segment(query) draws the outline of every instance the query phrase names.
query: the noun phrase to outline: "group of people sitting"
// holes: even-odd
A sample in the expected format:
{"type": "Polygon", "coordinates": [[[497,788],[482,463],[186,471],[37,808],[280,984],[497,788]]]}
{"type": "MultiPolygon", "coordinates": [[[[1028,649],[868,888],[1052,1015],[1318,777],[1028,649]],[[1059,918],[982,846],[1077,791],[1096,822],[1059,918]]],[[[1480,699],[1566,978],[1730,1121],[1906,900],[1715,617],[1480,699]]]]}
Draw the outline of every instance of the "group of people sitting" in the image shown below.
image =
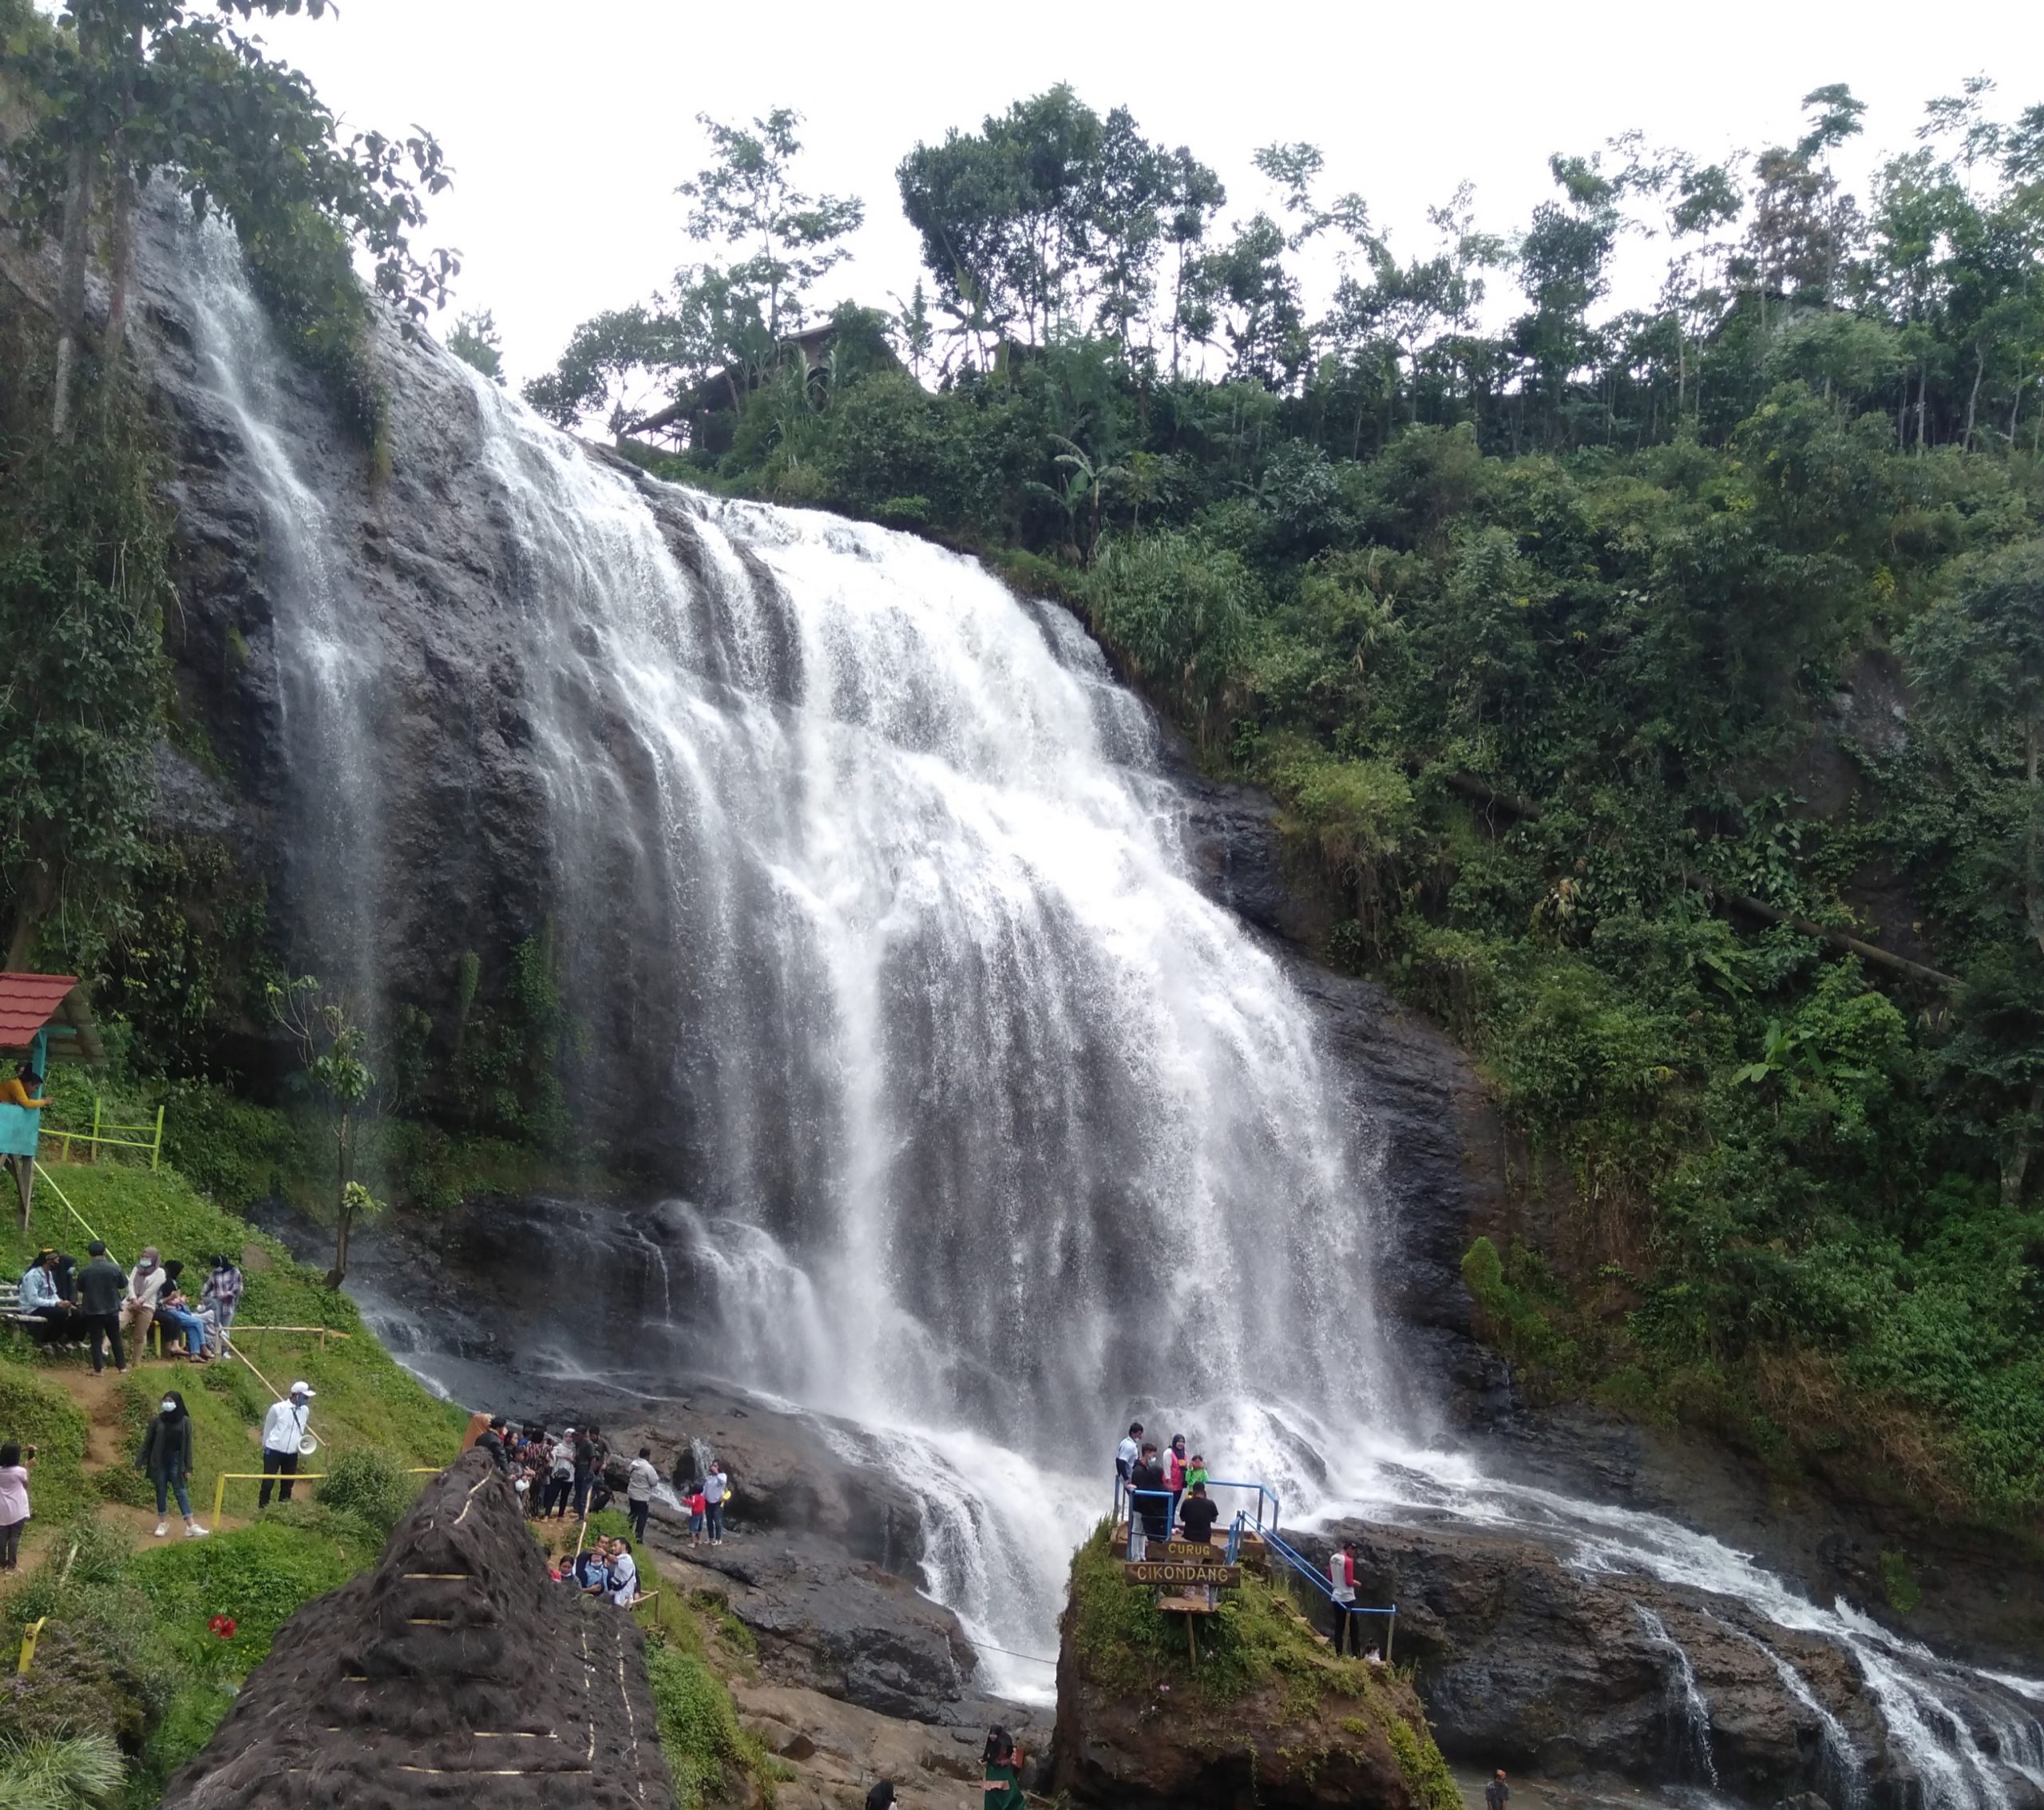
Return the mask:
{"type": "Polygon", "coordinates": [[[1144,1441],[1143,1423],[1133,1422],[1116,1452],[1116,1513],[1125,1505],[1129,1511],[1130,1558],[1140,1561],[1145,1555],[1148,1541],[1170,1539],[1175,1525],[1180,1537],[1195,1544],[1210,1545],[1220,1511],[1207,1495],[1208,1472],[1203,1455],[1187,1454],[1186,1436],[1175,1434],[1161,1455],[1155,1444],[1144,1441]]]}
{"type": "Polygon", "coordinates": [[[584,1548],[565,1573],[554,1574],[561,1582],[571,1582],[585,1595],[628,1608],[640,1600],[637,1567],[629,1541],[622,1536],[607,1539],[600,1537],[584,1548]]]}
{"type": "Polygon", "coordinates": [[[183,1261],[163,1261],[156,1247],[145,1247],[133,1269],[124,1273],[110,1257],[104,1241],[94,1238],[88,1246],[88,1261],[81,1268],[69,1254],[49,1246],[42,1250],[20,1281],[20,1312],[44,1323],[44,1343],[58,1349],[81,1349],[89,1343],[93,1371],[101,1372],[109,1343],[117,1370],[129,1368],[127,1341],[132,1340],[137,1360],[145,1353],[150,1327],[159,1320],[184,1342],[181,1353],[170,1337],[164,1338],[164,1356],[203,1364],[226,1355],[227,1342],[246,1285],[243,1273],[230,1255],[216,1254],[196,1300],[182,1287],[183,1261]]]}

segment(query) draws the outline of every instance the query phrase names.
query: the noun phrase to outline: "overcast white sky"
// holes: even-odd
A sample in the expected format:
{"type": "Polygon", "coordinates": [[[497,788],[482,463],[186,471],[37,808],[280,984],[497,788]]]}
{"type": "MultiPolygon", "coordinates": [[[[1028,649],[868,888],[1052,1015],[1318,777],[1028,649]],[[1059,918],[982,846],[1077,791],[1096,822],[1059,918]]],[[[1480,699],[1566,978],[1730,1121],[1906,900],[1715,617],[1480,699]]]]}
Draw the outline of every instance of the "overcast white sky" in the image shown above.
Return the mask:
{"type": "Polygon", "coordinates": [[[1127,104],[1152,139],[1186,145],[1220,172],[1244,213],[1265,198],[1249,156],[1263,142],[1307,138],[1326,152],[1328,194],[1359,189],[1402,255],[1431,247],[1424,210],[1471,179],[1483,225],[1511,232],[1549,192],[1548,152],[1591,150],[1629,127],[1711,156],[1792,137],[1804,92],[1843,80],[1868,103],[1867,151],[1905,145],[1927,100],[1982,71],[1997,79],[2005,112],[2044,99],[2044,6],[2032,0],[1721,0],[1709,6],[1585,0],[1391,7],[1313,0],[973,8],[916,0],[862,7],[806,0],[713,6],[659,0],[343,0],[338,19],[271,22],[263,33],[353,125],[432,128],[447,149],[457,186],[436,203],[426,240],[462,251],[457,306],[493,310],[515,381],[548,366],[579,319],[643,297],[687,258],[674,188],[703,161],[698,112],[735,120],[786,103],[806,115],[804,187],[861,196],[869,209],[854,259],[826,282],[826,303],[848,294],[879,306],[916,279],[916,242],[900,216],[893,170],[905,150],[1064,79],[1099,110],[1127,104]]]}

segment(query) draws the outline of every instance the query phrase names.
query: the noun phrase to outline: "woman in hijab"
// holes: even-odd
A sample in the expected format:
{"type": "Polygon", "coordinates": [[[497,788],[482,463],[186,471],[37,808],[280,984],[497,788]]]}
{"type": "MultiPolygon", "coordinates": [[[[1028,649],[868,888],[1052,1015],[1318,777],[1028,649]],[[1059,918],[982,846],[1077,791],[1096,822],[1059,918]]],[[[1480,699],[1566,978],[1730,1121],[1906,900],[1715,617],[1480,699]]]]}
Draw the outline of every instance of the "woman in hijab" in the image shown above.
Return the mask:
{"type": "Polygon", "coordinates": [[[194,1463],[193,1433],[185,1403],[178,1391],[166,1391],[160,1400],[159,1413],[150,1421],[136,1466],[154,1483],[159,1519],[155,1533],[160,1538],[167,1535],[167,1496],[173,1491],[184,1522],[187,1538],[204,1537],[208,1531],[196,1522],[192,1512],[188,1483],[194,1463]]]}

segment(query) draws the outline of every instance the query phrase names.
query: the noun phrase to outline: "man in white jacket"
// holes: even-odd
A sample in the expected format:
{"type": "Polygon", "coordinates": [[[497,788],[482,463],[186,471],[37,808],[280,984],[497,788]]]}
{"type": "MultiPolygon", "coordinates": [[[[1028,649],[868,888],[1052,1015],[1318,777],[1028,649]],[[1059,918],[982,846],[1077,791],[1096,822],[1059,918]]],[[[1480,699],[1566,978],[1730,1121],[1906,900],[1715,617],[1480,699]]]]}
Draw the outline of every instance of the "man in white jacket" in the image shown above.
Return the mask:
{"type": "Polygon", "coordinates": [[[293,1485],[291,1479],[297,1471],[301,1445],[305,1436],[311,1399],[316,1392],[303,1380],[292,1383],[288,1399],[274,1403],[265,1416],[262,1432],[262,1465],[263,1477],[259,1493],[259,1508],[267,1508],[275,1479],[282,1479],[277,1486],[280,1500],[291,1500],[293,1485]]]}

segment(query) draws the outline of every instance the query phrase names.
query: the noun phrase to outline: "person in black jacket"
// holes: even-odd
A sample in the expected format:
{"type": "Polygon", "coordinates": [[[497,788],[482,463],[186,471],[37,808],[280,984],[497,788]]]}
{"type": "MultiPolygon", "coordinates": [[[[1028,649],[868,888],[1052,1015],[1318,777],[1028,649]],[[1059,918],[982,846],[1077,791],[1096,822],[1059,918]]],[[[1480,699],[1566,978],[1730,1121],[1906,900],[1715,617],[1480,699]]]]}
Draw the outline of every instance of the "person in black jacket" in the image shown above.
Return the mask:
{"type": "Polygon", "coordinates": [[[1131,1556],[1140,1560],[1147,1551],[1147,1540],[1166,1540],[1169,1532],[1169,1499],[1163,1468],[1159,1461],[1155,1445],[1145,1444],[1131,1478],[1131,1556]]]}
{"type": "Polygon", "coordinates": [[[486,1451],[501,1473],[508,1475],[510,1469],[510,1461],[505,1440],[507,1424],[501,1417],[492,1420],[475,1443],[477,1447],[486,1451]]]}
{"type": "Polygon", "coordinates": [[[184,1520],[187,1537],[204,1537],[208,1531],[196,1522],[192,1511],[187,1481],[194,1467],[194,1444],[191,1422],[181,1393],[168,1390],[161,1399],[160,1411],[149,1423],[136,1465],[154,1483],[159,1521],[155,1531],[159,1538],[167,1534],[167,1495],[173,1491],[184,1520]]]}
{"type": "Polygon", "coordinates": [[[78,1273],[77,1281],[81,1326],[89,1333],[93,1369],[96,1373],[102,1372],[105,1346],[110,1339],[117,1371],[128,1369],[120,1322],[121,1304],[126,1289],[126,1275],[109,1257],[104,1241],[95,1239],[89,1246],[89,1261],[78,1273]]]}

